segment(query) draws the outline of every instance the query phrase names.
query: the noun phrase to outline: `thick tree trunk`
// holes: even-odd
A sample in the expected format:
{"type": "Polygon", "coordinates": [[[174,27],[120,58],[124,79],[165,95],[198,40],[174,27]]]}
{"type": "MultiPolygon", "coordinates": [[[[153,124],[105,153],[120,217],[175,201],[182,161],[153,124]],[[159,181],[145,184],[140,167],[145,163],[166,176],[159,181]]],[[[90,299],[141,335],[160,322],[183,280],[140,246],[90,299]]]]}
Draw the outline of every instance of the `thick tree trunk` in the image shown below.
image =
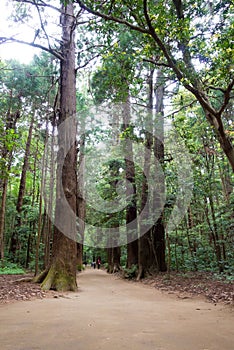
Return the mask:
{"type": "Polygon", "coordinates": [[[155,260],[155,264],[154,264],[158,271],[163,272],[167,271],[167,267],[165,257],[165,251],[166,247],[165,242],[165,231],[162,216],[161,216],[153,227],[152,229],[153,243],[153,251],[155,260]]]}
{"type": "MultiPolygon", "coordinates": [[[[144,171],[145,177],[142,184],[141,206],[141,210],[145,209],[140,226],[141,232],[146,231],[144,221],[148,222],[146,215],[151,215],[158,211],[161,206],[161,202],[164,196],[164,180],[160,175],[160,169],[158,169],[158,164],[162,164],[164,160],[163,129],[163,120],[162,116],[163,110],[163,102],[164,86],[162,73],[158,70],[156,83],[158,86],[155,91],[156,103],[156,127],[157,129],[154,136],[147,130],[153,130],[152,119],[152,114],[148,114],[149,119],[147,128],[145,148],[144,171]],[[149,176],[151,166],[154,167],[154,171],[157,175],[157,190],[155,189],[151,195],[153,200],[150,208],[145,208],[147,204],[147,198],[150,194],[148,193],[147,180],[149,176]],[[150,151],[153,146],[154,162],[155,163],[151,164],[151,155],[150,151]]],[[[164,228],[161,215],[150,230],[140,237],[139,242],[139,269],[137,278],[138,280],[143,277],[148,273],[152,271],[166,271],[165,256],[165,245],[164,228]]],[[[149,88],[148,105],[149,111],[153,112],[153,70],[149,76],[149,88]]]]}
{"type": "Polygon", "coordinates": [[[113,248],[107,248],[107,264],[108,262],[107,272],[111,274],[113,271],[112,267],[113,265],[113,248]]]}
{"type": "Polygon", "coordinates": [[[79,271],[82,269],[83,263],[83,244],[79,243],[77,243],[77,267],[79,271]]]}
{"type": "Polygon", "coordinates": [[[153,263],[152,258],[152,247],[151,230],[147,230],[147,224],[144,224],[147,220],[150,213],[149,202],[147,200],[149,195],[148,190],[148,181],[150,173],[151,163],[151,153],[153,142],[153,134],[148,130],[153,130],[153,92],[153,82],[154,70],[151,70],[148,77],[148,111],[147,115],[145,135],[145,143],[144,166],[144,176],[142,184],[141,201],[141,214],[140,231],[138,259],[139,267],[137,279],[139,280],[141,278],[148,272],[153,263]],[[143,235],[142,232],[146,232],[143,235]]]}
{"type": "MultiPolygon", "coordinates": [[[[127,268],[131,268],[132,265],[138,265],[138,237],[137,216],[136,193],[135,173],[135,169],[133,157],[132,140],[130,139],[131,135],[127,136],[125,141],[124,139],[125,165],[125,174],[127,185],[126,194],[129,199],[131,196],[131,200],[127,199],[129,203],[127,204],[126,213],[127,237],[127,268]]],[[[124,131],[131,126],[130,96],[128,96],[127,100],[123,106],[123,131],[124,131]]]]}
{"type": "Polygon", "coordinates": [[[226,166],[222,167],[221,165],[218,165],[219,167],[220,178],[222,182],[223,192],[224,198],[229,206],[230,203],[230,197],[233,191],[233,188],[231,179],[231,175],[226,166]]]}
{"type": "Polygon", "coordinates": [[[224,127],[222,122],[221,121],[221,117],[216,119],[220,120],[219,121],[219,125],[217,129],[216,127],[215,130],[217,137],[224,152],[227,157],[232,168],[233,173],[234,171],[234,147],[230,137],[225,133],[224,127]]]}
{"type": "Polygon", "coordinates": [[[120,264],[121,252],[121,248],[119,247],[113,247],[113,261],[112,272],[115,273],[121,270],[122,270],[121,263],[120,264]]]}
{"type": "MultiPolygon", "coordinates": [[[[115,232],[108,238],[109,240],[108,244],[109,248],[107,248],[108,267],[107,272],[109,273],[113,273],[117,272],[121,270],[120,260],[121,254],[121,248],[118,246],[119,244],[120,233],[118,228],[120,224],[119,217],[118,213],[110,213],[109,216],[109,220],[113,223],[113,227],[115,227],[115,232]]],[[[112,145],[115,146],[120,144],[119,115],[119,109],[115,109],[111,120],[112,126],[112,145]]],[[[114,161],[109,164],[110,176],[110,185],[115,191],[118,180],[117,180],[120,176],[120,171],[119,167],[120,167],[119,163],[114,161]]]]}
{"type": "MultiPolygon", "coordinates": [[[[121,252],[121,248],[117,246],[114,246],[107,249],[108,268],[107,271],[109,273],[115,273],[121,270],[122,270],[120,263],[121,252]]],[[[112,242],[111,243],[113,244],[115,238],[112,238],[112,242]]],[[[116,242],[118,242],[118,239],[120,238],[117,237],[116,242]]],[[[117,232],[117,227],[116,230],[117,232]]],[[[117,235],[118,237],[118,234],[116,234],[117,235]]]]}
{"type": "Polygon", "coordinates": [[[60,108],[59,125],[69,119],[69,125],[64,128],[58,128],[58,156],[57,179],[55,219],[55,225],[61,223],[63,230],[59,227],[55,227],[54,231],[53,244],[52,259],[48,274],[42,284],[42,289],[53,289],[61,291],[75,291],[77,288],[76,275],[77,253],[76,230],[76,215],[71,215],[68,221],[67,214],[62,205],[64,194],[65,198],[74,214],[77,214],[77,149],[75,140],[76,134],[76,100],[75,77],[75,51],[74,38],[75,20],[73,4],[69,4],[62,7],[61,21],[62,29],[62,48],[63,60],[61,60],[60,103],[60,108]],[[73,143],[70,148],[66,146],[70,145],[71,139],[73,143]],[[69,150],[67,154],[64,152],[68,148],[69,150]]]}
{"type": "Polygon", "coordinates": [[[78,227],[78,232],[77,255],[77,265],[82,267],[83,263],[83,250],[84,236],[85,226],[86,206],[84,196],[84,185],[85,157],[84,153],[85,141],[85,135],[84,128],[81,128],[80,132],[81,138],[80,137],[79,158],[78,166],[77,185],[77,205],[78,227]]]}
{"type": "Polygon", "coordinates": [[[55,179],[54,158],[55,158],[54,151],[55,126],[55,122],[53,121],[51,138],[50,151],[50,175],[49,186],[50,190],[48,198],[46,220],[46,232],[44,238],[44,242],[45,246],[44,251],[44,267],[46,268],[49,266],[50,262],[51,255],[52,231],[53,226],[51,218],[53,217],[53,207],[54,191],[55,179]]]}
{"type": "MultiPolygon", "coordinates": [[[[155,109],[156,111],[156,122],[155,127],[157,128],[155,137],[154,138],[154,145],[153,147],[155,163],[154,166],[158,181],[158,186],[157,190],[154,190],[153,197],[153,211],[163,207],[162,205],[165,192],[165,188],[164,177],[160,175],[159,164],[163,165],[164,159],[164,121],[163,117],[164,107],[163,103],[165,83],[164,85],[163,81],[164,77],[162,71],[158,69],[157,76],[157,85],[155,91],[156,105],[155,109]]],[[[154,260],[154,264],[158,271],[166,271],[165,252],[165,233],[163,221],[163,212],[157,221],[152,228],[152,233],[154,260]]]]}

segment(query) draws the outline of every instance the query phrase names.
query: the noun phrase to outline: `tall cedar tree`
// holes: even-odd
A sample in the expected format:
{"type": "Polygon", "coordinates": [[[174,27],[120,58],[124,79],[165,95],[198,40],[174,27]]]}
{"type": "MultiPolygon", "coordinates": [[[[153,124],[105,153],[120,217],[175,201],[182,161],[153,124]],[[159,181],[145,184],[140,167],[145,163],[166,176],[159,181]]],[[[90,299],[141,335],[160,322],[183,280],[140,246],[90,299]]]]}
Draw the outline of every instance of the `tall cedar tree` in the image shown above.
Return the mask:
{"type": "Polygon", "coordinates": [[[49,270],[42,284],[42,289],[53,289],[63,291],[69,290],[74,291],[77,289],[76,275],[77,249],[76,236],[76,225],[75,214],[70,221],[68,220],[66,211],[64,211],[61,201],[64,193],[71,210],[76,214],[77,206],[77,149],[75,140],[76,134],[76,92],[75,83],[76,79],[75,72],[75,52],[74,35],[75,23],[74,8],[73,4],[62,5],[61,17],[62,33],[62,43],[61,49],[63,58],[61,61],[60,73],[61,71],[60,82],[60,101],[59,126],[71,118],[71,122],[69,122],[69,127],[61,128],[58,127],[58,157],[57,180],[56,196],[55,223],[64,223],[64,232],[61,232],[59,228],[55,226],[54,231],[53,242],[52,259],[49,270]],[[74,141],[67,154],[64,154],[67,144],[71,139],[74,141]]]}

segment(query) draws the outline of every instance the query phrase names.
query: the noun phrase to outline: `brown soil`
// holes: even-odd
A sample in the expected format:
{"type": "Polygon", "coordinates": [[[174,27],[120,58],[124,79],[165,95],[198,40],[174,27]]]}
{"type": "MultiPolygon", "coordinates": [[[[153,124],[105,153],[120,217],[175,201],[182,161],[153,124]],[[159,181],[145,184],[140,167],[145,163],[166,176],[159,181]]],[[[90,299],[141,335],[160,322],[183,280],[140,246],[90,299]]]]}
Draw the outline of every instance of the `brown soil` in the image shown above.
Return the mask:
{"type": "MultiPolygon", "coordinates": [[[[218,280],[210,273],[198,273],[192,272],[183,274],[172,272],[169,279],[167,274],[158,274],[144,279],[140,282],[170,294],[175,294],[180,298],[186,298],[192,296],[203,296],[209,301],[216,303],[222,303],[234,306],[234,293],[233,282],[229,282],[223,279],[218,280]]],[[[18,301],[49,297],[59,295],[58,293],[52,291],[48,292],[43,292],[38,284],[28,282],[27,280],[32,279],[33,275],[29,274],[27,275],[0,275],[0,304],[18,301]]]]}
{"type": "Polygon", "coordinates": [[[111,350],[221,350],[233,350],[234,338],[234,315],[232,307],[221,304],[208,303],[202,298],[192,298],[180,299],[178,295],[165,293],[142,283],[130,283],[115,276],[111,276],[100,270],[88,269],[78,276],[79,289],[78,293],[45,293],[48,298],[32,300],[14,303],[10,302],[0,305],[1,320],[0,335],[1,350],[111,350]]]}
{"type": "Polygon", "coordinates": [[[209,301],[215,303],[223,303],[229,305],[234,305],[234,285],[233,281],[226,280],[220,276],[215,276],[211,273],[203,272],[196,272],[184,273],[184,274],[172,272],[168,278],[168,274],[157,274],[156,276],[147,278],[141,281],[144,283],[152,286],[163,291],[169,292],[170,294],[175,293],[181,298],[185,298],[188,296],[201,296],[205,297],[209,301]]]}
{"type": "Polygon", "coordinates": [[[41,299],[45,297],[46,293],[42,291],[39,284],[37,284],[26,282],[22,282],[22,280],[26,281],[26,280],[34,277],[31,275],[0,275],[0,303],[7,303],[15,301],[26,300],[37,298],[41,299]]]}

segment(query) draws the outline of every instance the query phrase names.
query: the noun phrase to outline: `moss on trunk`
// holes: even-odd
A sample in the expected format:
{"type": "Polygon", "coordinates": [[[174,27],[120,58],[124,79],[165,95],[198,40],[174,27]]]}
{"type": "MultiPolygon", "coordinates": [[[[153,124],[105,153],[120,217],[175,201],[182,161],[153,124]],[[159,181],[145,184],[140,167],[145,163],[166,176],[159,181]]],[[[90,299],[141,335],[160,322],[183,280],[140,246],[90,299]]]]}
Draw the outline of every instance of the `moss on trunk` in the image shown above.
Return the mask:
{"type": "Polygon", "coordinates": [[[74,276],[74,274],[68,273],[66,269],[62,269],[62,268],[55,265],[52,265],[48,272],[48,273],[41,285],[42,289],[45,290],[50,290],[50,289],[63,292],[68,291],[77,291],[77,284],[76,279],[74,276]]]}
{"type": "Polygon", "coordinates": [[[75,24],[74,7],[73,3],[62,4],[61,15],[62,35],[61,48],[63,59],[60,63],[60,111],[57,131],[58,137],[57,171],[56,180],[56,202],[54,220],[53,246],[52,250],[51,265],[47,274],[41,285],[43,290],[47,290],[51,289],[59,291],[73,291],[77,290],[76,276],[77,256],[77,245],[76,241],[77,237],[76,216],[74,215],[77,211],[77,156],[76,133],[77,126],[76,117],[76,95],[75,56],[75,39],[74,34],[75,24]]]}

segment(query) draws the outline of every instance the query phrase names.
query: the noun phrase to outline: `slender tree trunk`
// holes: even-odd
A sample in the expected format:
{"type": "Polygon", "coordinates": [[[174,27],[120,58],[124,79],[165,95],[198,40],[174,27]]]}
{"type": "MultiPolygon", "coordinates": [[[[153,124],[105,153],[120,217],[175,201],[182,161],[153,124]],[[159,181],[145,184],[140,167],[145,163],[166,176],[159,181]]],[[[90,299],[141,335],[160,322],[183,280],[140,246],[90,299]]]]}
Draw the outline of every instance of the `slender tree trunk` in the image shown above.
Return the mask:
{"type": "Polygon", "coordinates": [[[217,263],[219,270],[220,273],[223,272],[224,266],[223,267],[222,251],[220,243],[219,231],[218,229],[216,217],[215,213],[214,196],[213,182],[212,180],[215,175],[214,174],[214,155],[212,155],[206,154],[205,160],[206,164],[206,168],[209,176],[208,189],[205,199],[205,202],[208,202],[206,207],[210,208],[212,223],[209,217],[209,208],[207,211],[207,218],[209,226],[210,226],[211,234],[213,241],[217,263]]]}
{"type": "Polygon", "coordinates": [[[107,272],[111,274],[113,273],[113,248],[111,247],[109,248],[107,248],[107,261],[108,265],[107,272]]]}
{"type": "MultiPolygon", "coordinates": [[[[46,183],[46,163],[47,153],[46,155],[44,151],[42,161],[41,181],[40,186],[39,205],[38,225],[37,232],[36,252],[35,255],[35,275],[39,274],[38,273],[39,267],[39,252],[41,240],[41,236],[43,231],[42,229],[43,225],[42,226],[43,214],[43,195],[46,183]]],[[[48,138],[49,137],[46,137],[46,142],[48,138]]],[[[44,216],[44,221],[45,219],[45,214],[44,216]]]]}
{"type": "Polygon", "coordinates": [[[118,216],[114,213],[110,214],[108,220],[112,222],[113,222],[113,227],[115,227],[115,233],[110,236],[112,237],[108,237],[109,240],[108,244],[109,248],[107,248],[108,269],[107,270],[108,273],[113,273],[117,272],[121,270],[120,260],[121,254],[121,248],[118,246],[119,242],[119,236],[120,234],[119,229],[117,225],[119,224],[118,216]]]}
{"type": "Polygon", "coordinates": [[[186,217],[184,221],[185,226],[184,229],[186,233],[187,237],[188,245],[192,260],[193,266],[195,271],[199,271],[198,270],[196,259],[196,248],[193,242],[191,242],[190,233],[190,229],[192,228],[190,218],[191,209],[189,206],[188,215],[188,220],[186,217]]]}
{"type": "Polygon", "coordinates": [[[24,193],[25,195],[26,181],[28,168],[30,152],[32,137],[34,122],[34,114],[31,118],[26,145],[25,149],[24,160],[21,175],[17,202],[16,204],[16,208],[18,215],[17,215],[15,228],[11,237],[10,250],[9,250],[13,257],[13,259],[15,259],[17,250],[21,249],[20,248],[20,238],[18,234],[18,231],[21,225],[21,214],[23,203],[24,193]]]}
{"type": "Polygon", "coordinates": [[[4,231],[5,215],[6,207],[7,191],[8,183],[8,179],[7,177],[3,180],[2,193],[0,211],[0,261],[3,261],[4,259],[4,231]]]}
{"type": "MultiPolygon", "coordinates": [[[[220,176],[222,183],[224,199],[225,199],[228,206],[230,205],[230,197],[233,191],[233,186],[231,180],[231,175],[229,170],[229,166],[225,166],[221,168],[220,163],[219,165],[219,170],[220,176]]],[[[221,236],[223,260],[226,261],[227,261],[226,247],[226,242],[224,233],[222,228],[221,236]]],[[[232,215],[230,215],[230,220],[232,220],[232,215]]]]}
{"type": "MultiPolygon", "coordinates": [[[[34,221],[30,223],[30,228],[28,236],[27,245],[27,252],[25,262],[25,267],[28,268],[29,266],[31,254],[33,251],[34,246],[33,241],[35,242],[36,240],[36,235],[31,233],[36,233],[36,222],[34,219],[34,221]]],[[[37,191],[37,185],[36,178],[38,162],[39,144],[39,138],[37,137],[36,149],[34,154],[33,156],[34,160],[33,167],[33,179],[31,191],[32,193],[31,207],[33,208],[35,204],[35,199],[37,191]]],[[[40,220],[40,216],[39,219],[37,220],[40,220]]]]}
{"type": "Polygon", "coordinates": [[[34,114],[31,119],[26,145],[24,159],[21,175],[20,183],[19,188],[18,198],[17,202],[16,207],[17,212],[20,214],[22,209],[23,203],[23,198],[25,193],[26,183],[26,178],[28,167],[30,152],[31,143],[32,139],[32,135],[34,123],[34,114]]]}
{"type": "MultiPolygon", "coordinates": [[[[178,237],[178,230],[176,227],[175,232],[176,236],[175,239],[175,243],[174,252],[175,258],[176,272],[180,271],[179,270],[178,257],[177,251],[178,237]]],[[[170,264],[168,264],[168,270],[170,274],[170,264]]],[[[166,237],[167,239],[167,234],[166,237]]],[[[171,259],[170,260],[171,262],[171,259]]]]}
{"type": "Polygon", "coordinates": [[[224,269],[223,265],[222,252],[219,240],[220,240],[217,224],[216,219],[214,205],[213,198],[211,194],[208,198],[209,198],[210,210],[211,210],[212,224],[213,230],[212,228],[212,233],[214,244],[217,262],[218,267],[219,269],[219,273],[222,273],[224,269]]]}
{"type": "Polygon", "coordinates": [[[53,289],[63,291],[69,290],[73,291],[77,289],[76,275],[77,253],[76,230],[76,215],[68,216],[62,205],[65,199],[66,200],[74,214],[78,213],[77,212],[77,146],[75,141],[76,137],[76,117],[75,56],[74,33],[76,19],[74,15],[74,5],[70,3],[62,7],[61,21],[62,29],[62,50],[63,60],[61,60],[60,102],[59,126],[64,122],[69,120],[69,124],[66,128],[58,127],[58,156],[57,179],[56,197],[55,220],[55,224],[60,223],[64,233],[60,228],[55,226],[54,230],[52,259],[49,270],[42,284],[42,289],[53,289]],[[64,153],[67,148],[69,149],[67,154],[64,153]],[[72,139],[72,144],[69,148],[70,143],[72,139]]]}
{"type": "MultiPolygon", "coordinates": [[[[8,179],[8,175],[11,168],[12,161],[13,157],[13,148],[9,151],[6,144],[4,144],[1,153],[1,157],[6,161],[6,165],[3,170],[2,168],[1,171],[0,178],[0,182],[2,190],[1,202],[0,207],[0,261],[4,259],[4,229],[5,223],[6,201],[7,197],[8,179]]],[[[10,101],[7,115],[6,120],[6,125],[5,130],[6,134],[11,129],[15,131],[16,127],[17,120],[21,117],[20,116],[19,110],[15,112],[17,113],[11,114],[12,96],[12,91],[10,91],[10,101]]]]}

